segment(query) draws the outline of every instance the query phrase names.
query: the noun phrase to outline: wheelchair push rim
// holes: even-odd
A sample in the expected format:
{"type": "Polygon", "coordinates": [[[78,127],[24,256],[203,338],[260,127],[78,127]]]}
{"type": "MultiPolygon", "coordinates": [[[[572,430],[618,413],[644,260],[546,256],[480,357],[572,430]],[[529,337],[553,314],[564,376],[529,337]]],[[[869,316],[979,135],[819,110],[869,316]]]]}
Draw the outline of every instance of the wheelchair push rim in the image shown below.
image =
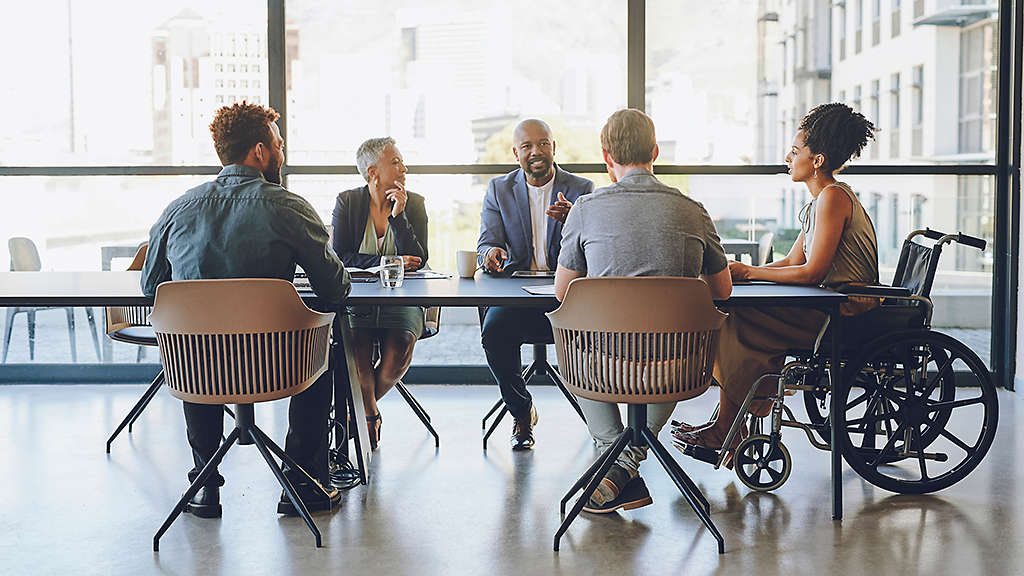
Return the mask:
{"type": "Polygon", "coordinates": [[[876,486],[898,493],[929,493],[951,486],[968,475],[982,461],[993,440],[998,419],[998,401],[990,373],[978,356],[958,340],[944,334],[928,330],[912,330],[896,333],[870,342],[856,359],[848,364],[844,373],[844,390],[832,399],[841,401],[845,412],[845,425],[839,435],[843,457],[858,474],[876,486]]]}

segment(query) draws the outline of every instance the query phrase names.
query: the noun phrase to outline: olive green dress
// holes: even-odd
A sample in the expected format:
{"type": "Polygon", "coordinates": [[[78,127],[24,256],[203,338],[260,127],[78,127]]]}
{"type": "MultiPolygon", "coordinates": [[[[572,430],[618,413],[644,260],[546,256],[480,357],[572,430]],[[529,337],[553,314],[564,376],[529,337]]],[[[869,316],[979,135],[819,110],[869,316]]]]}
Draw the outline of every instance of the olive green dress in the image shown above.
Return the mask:
{"type": "MultiPolygon", "coordinates": [[[[349,323],[352,328],[367,329],[377,328],[384,329],[400,329],[408,331],[418,338],[422,334],[424,326],[424,311],[422,307],[408,307],[365,305],[348,307],[348,313],[349,323]]],[[[367,222],[359,252],[363,254],[397,255],[397,248],[392,230],[389,225],[383,237],[379,239],[371,216],[368,212],[367,222]]]]}
{"type": "MultiPolygon", "coordinates": [[[[714,376],[733,404],[739,406],[758,377],[766,372],[777,372],[782,368],[787,349],[812,349],[827,316],[823,312],[804,308],[780,307],[759,309],[743,307],[732,309],[719,334],[714,376]]],[[[848,185],[838,182],[832,185],[846,192],[853,205],[852,215],[841,236],[832,265],[822,285],[831,289],[853,284],[878,284],[878,262],[875,230],[868,214],[848,185]]],[[[816,198],[809,204],[809,212],[803,227],[805,256],[809,259],[816,227],[815,221],[816,198]]],[[[854,315],[867,311],[876,305],[876,301],[849,302],[843,309],[843,315],[854,315]]],[[[763,417],[769,409],[768,403],[756,403],[751,406],[751,411],[763,417]]],[[[774,381],[761,385],[758,395],[770,395],[777,386],[774,381]]]]}

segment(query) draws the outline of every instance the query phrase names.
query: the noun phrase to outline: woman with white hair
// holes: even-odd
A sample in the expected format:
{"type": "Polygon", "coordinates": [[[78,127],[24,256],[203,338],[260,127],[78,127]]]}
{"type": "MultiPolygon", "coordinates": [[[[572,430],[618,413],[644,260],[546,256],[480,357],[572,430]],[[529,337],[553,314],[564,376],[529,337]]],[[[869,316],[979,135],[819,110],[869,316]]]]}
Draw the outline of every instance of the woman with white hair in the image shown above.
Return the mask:
{"type": "MultiPolygon", "coordinates": [[[[427,263],[427,218],[423,197],[405,190],[406,167],[393,139],[386,137],[367,140],[357,149],[357,166],[367,185],[339,193],[333,215],[333,248],[347,267],[367,268],[378,265],[382,255],[401,255],[407,270],[418,270],[427,263]]],[[[376,402],[393,387],[406,372],[411,362],[414,345],[424,328],[423,308],[417,307],[350,306],[348,320],[353,330],[356,368],[360,383],[371,446],[375,450],[380,437],[381,418],[376,402]],[[375,368],[372,364],[374,345],[379,345],[379,362],[375,368]]]]}

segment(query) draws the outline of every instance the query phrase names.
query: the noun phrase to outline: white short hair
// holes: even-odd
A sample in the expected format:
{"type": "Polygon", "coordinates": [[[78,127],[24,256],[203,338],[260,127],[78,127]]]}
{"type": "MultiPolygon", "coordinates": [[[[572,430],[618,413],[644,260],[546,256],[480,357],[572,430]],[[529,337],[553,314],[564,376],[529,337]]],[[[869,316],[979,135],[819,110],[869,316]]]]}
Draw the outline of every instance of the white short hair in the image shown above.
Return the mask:
{"type": "Polygon", "coordinates": [[[363,142],[357,150],[356,155],[357,169],[367,182],[369,181],[368,168],[374,165],[379,161],[384,150],[389,146],[395,146],[395,140],[390,137],[383,137],[369,139],[363,142]]]}

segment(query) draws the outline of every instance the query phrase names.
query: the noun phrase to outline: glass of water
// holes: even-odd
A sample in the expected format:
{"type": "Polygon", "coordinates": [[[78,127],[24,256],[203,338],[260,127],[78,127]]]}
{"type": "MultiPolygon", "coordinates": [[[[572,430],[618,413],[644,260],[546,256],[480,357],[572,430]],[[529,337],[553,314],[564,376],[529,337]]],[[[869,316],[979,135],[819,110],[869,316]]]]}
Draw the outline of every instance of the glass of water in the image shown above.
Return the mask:
{"type": "Polygon", "coordinates": [[[404,262],[401,256],[395,255],[386,255],[381,257],[381,264],[380,276],[383,286],[387,288],[394,288],[401,287],[404,279],[404,262]]]}

